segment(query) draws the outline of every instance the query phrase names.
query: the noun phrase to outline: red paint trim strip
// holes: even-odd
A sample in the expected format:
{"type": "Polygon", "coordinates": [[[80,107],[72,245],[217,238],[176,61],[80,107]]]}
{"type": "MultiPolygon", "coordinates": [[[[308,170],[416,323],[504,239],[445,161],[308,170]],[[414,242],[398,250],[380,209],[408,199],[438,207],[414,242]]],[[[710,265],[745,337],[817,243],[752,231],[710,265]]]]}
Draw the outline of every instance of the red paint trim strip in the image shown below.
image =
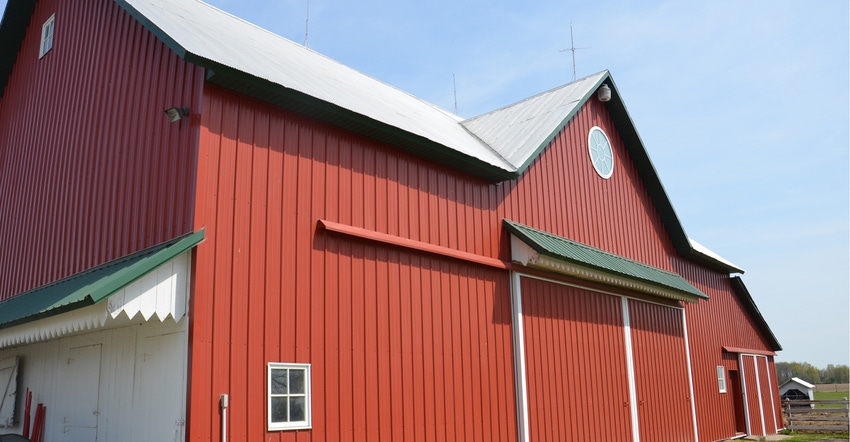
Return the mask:
{"type": "Polygon", "coordinates": [[[761,350],[742,348],[726,346],[722,346],[723,350],[731,353],[748,354],[757,355],[774,356],[777,354],[774,352],[765,350],[761,350]]]}
{"type": "Polygon", "coordinates": [[[509,269],[509,264],[501,260],[487,257],[431,244],[351,226],[320,219],[318,222],[318,227],[329,231],[386,244],[443,256],[505,270],[509,269]]]}

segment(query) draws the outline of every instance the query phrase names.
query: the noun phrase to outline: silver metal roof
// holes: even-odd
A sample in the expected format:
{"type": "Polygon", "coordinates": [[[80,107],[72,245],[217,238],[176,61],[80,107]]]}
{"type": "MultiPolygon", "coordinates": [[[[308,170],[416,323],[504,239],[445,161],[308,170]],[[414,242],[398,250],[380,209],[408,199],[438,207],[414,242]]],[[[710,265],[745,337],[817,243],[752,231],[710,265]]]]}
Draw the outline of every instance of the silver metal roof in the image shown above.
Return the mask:
{"type": "Polygon", "coordinates": [[[589,95],[593,93],[606,77],[609,72],[603,71],[486,114],[464,121],[463,125],[489,145],[516,168],[522,167],[550,142],[579,109],[589,95]]]}
{"type": "Polygon", "coordinates": [[[270,32],[198,0],[124,0],[125,4],[134,10],[175,45],[196,56],[307,95],[421,137],[508,172],[517,172],[544,147],[573,115],[586,97],[595,90],[608,73],[604,71],[503,108],[465,121],[445,110],[339,63],[305,47],[270,32]]]}
{"type": "MultiPolygon", "coordinates": [[[[188,56],[204,65],[207,59],[214,66],[223,66],[310,97],[434,143],[456,153],[515,176],[522,172],[562,129],[603,82],[609,82],[615,92],[612,111],[616,124],[625,135],[632,154],[645,159],[643,177],[651,186],[650,192],[665,213],[673,236],[686,237],[621,101],[608,71],[598,73],[480,116],[464,120],[436,106],[368,76],[307,48],[197,0],[115,0],[126,8],[182,56],[188,56]]],[[[734,271],[744,273],[739,268],[690,239],[682,251],[734,271]]],[[[421,155],[435,158],[443,153],[419,149],[421,155]]],[[[455,157],[442,155],[442,161],[450,161],[455,157]]]]}
{"type": "Polygon", "coordinates": [[[512,172],[517,169],[461,125],[458,117],[429,103],[350,68],[309,49],[197,0],[126,0],[126,4],[148,20],[158,30],[187,52],[341,107],[440,144],[504,170],[512,172]]]}

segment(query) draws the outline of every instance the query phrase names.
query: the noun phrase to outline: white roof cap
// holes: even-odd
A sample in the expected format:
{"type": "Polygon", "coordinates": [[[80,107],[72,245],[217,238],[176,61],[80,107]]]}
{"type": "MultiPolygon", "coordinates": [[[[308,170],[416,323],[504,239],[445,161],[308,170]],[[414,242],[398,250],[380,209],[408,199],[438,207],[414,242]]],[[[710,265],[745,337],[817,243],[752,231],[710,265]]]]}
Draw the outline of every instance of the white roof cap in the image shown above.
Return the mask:
{"type": "Polygon", "coordinates": [[[712,251],[695,240],[689,237],[688,240],[693,250],[697,253],[722,263],[728,266],[733,268],[740,269],[740,267],[734,264],[712,251]]]}

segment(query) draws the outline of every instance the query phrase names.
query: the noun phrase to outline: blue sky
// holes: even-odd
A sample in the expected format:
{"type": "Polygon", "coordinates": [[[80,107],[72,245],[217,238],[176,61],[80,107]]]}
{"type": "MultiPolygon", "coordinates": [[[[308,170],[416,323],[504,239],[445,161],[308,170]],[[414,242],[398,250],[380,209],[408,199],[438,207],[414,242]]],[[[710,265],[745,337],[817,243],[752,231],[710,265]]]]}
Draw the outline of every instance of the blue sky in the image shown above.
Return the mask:
{"type": "MultiPolygon", "coordinates": [[[[777,361],[805,361],[815,365],[850,364],[850,233],[850,138],[848,1],[824,0],[813,2],[772,0],[662,1],[485,0],[363,1],[309,0],[309,46],[314,50],[448,110],[454,110],[453,75],[456,80],[458,114],[470,118],[571,81],[573,70],[570,48],[570,22],[574,30],[576,53],[578,77],[609,69],[688,235],[745,270],[744,280],[783,348],[777,361]]],[[[304,43],[308,0],[207,0],[215,6],[297,42],[304,43]]]]}
{"type": "MultiPolygon", "coordinates": [[[[570,21],[575,35],[576,57],[578,77],[609,69],[688,235],[745,270],[744,280],[782,346],[778,361],[804,361],[819,366],[850,363],[850,258],[850,208],[848,84],[848,3],[844,0],[798,1],[611,1],[487,0],[363,1],[309,0],[309,47],[371,76],[449,110],[454,110],[453,74],[457,85],[457,108],[461,116],[472,117],[571,81],[573,72],[570,44],[570,21]]],[[[209,0],[211,4],[297,42],[304,43],[308,0],[209,0]]]]}

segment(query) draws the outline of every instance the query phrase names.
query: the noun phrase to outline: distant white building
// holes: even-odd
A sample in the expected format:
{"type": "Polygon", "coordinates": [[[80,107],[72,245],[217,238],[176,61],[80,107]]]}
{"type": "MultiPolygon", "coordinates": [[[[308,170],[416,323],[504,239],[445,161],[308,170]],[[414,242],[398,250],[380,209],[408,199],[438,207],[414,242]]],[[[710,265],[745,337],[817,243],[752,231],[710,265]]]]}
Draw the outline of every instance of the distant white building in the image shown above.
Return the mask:
{"type": "Polygon", "coordinates": [[[814,385],[799,378],[794,377],[782,384],[779,389],[781,397],[783,401],[787,399],[794,400],[814,400],[814,385]]]}

